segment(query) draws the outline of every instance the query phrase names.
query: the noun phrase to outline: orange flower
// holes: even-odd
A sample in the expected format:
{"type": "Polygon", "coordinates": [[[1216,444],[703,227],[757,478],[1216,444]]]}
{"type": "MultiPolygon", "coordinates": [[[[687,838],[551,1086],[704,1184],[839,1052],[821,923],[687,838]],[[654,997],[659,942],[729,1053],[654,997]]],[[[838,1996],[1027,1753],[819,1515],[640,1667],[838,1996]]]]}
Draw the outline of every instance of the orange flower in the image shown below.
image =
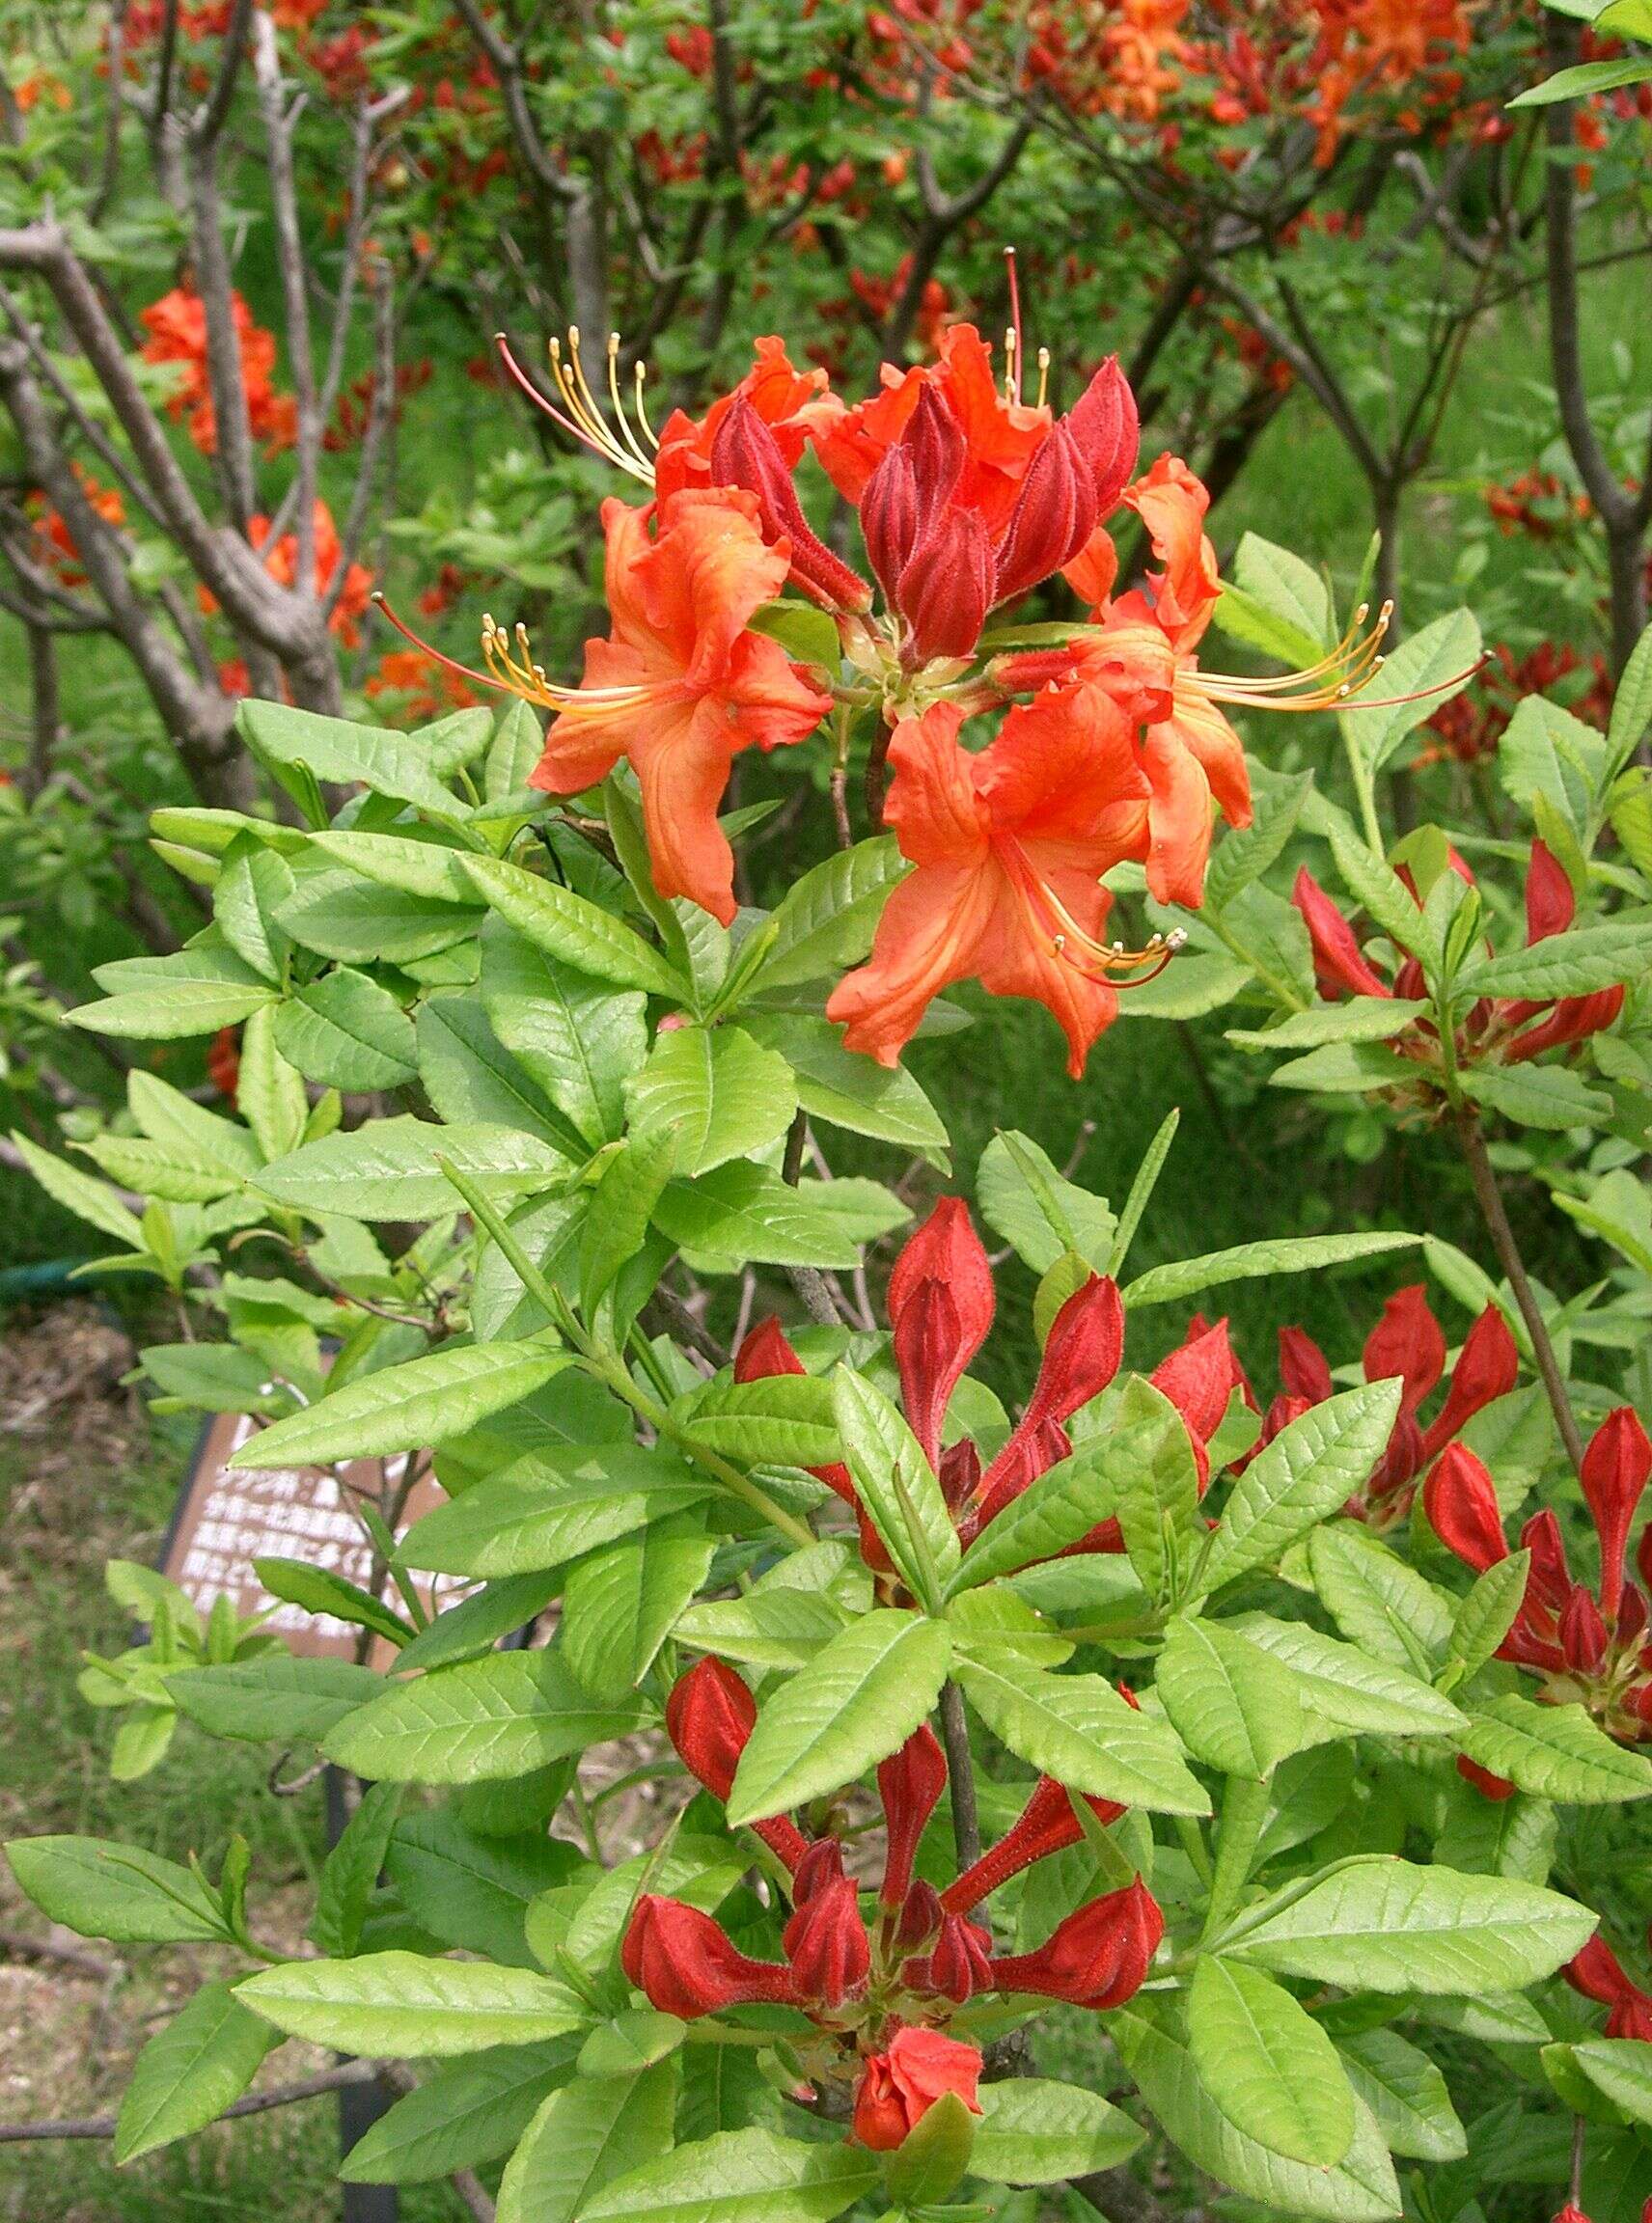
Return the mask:
{"type": "Polygon", "coordinates": [[[573,794],[601,781],[622,756],[630,760],[640,781],[654,883],[662,896],[687,896],[727,923],[735,917],[731,851],[715,815],[734,755],[755,743],[765,750],[805,739],[832,707],[771,638],[746,630],[750,617],[779,594],[790,561],[785,543],[766,548],[757,524],[757,500],[743,493],[684,491],[673,501],[667,529],[650,540],[647,512],[610,499],[601,509],[607,546],[606,595],[614,625],[610,639],[587,641],[584,683],[576,692],[520,690],[560,706],[530,784],[554,794],[573,794]]]}
{"type": "MultiPolygon", "coordinates": [[[[352,561],[345,570],[344,584],[329,619],[330,627],[345,647],[354,648],[360,641],[360,620],[367,609],[373,579],[372,571],[352,561]]],[[[314,591],[319,599],[330,591],[344,552],[327,503],[317,498],[313,508],[315,552],[314,591]]],[[[263,565],[278,585],[290,590],[297,582],[299,549],[296,533],[284,534],[265,553],[263,565]]],[[[255,548],[263,549],[271,527],[268,518],[255,515],[249,522],[249,535],[255,548]]]]}
{"type": "MultiPolygon", "coordinates": [[[[216,453],[217,427],[207,365],[206,311],[200,294],[187,288],[176,288],[140,313],[140,320],[150,336],[141,352],[149,363],[180,365],[185,372],[166,404],[174,419],[186,420],[190,437],[205,454],[216,453]]],[[[292,397],[276,393],[273,383],[277,345],[272,332],[257,325],[243,297],[237,290],[230,296],[251,433],[272,453],[291,445],[296,433],[296,405],[292,397]]]]}
{"type": "Polygon", "coordinates": [[[1143,854],[1149,793],[1124,715],[1101,688],[1084,684],[1042,693],[1031,705],[1011,708],[994,744],[977,755],[959,745],[962,711],[952,702],[938,703],[896,726],[888,755],[895,774],[885,818],[915,869],[893,892],[881,918],[869,962],[840,982],[827,1004],[827,1017],[846,1023],[845,1044],[893,1066],[931,1000],[952,981],[975,977],[992,994],[1026,996],[1045,1003],[1068,1036],[1070,1074],[1079,1078],[1090,1044],[1117,1013],[1114,974],[1159,954],[1160,947],[1132,956],[1100,941],[1112,900],[1098,877],[1122,859],[1143,854]]]}
{"type": "Polygon", "coordinates": [[[664,425],[652,468],[656,496],[663,505],[686,488],[707,488],[714,484],[711,457],[713,439],[737,397],[744,397],[774,435],[788,470],[797,466],[811,432],[825,431],[843,412],[843,404],[828,392],[828,373],[821,369],[798,372],[790,363],[784,339],[770,335],[756,340],[754,366],[730,392],[715,400],[702,419],[695,421],[680,409],[674,410],[664,425]]]}

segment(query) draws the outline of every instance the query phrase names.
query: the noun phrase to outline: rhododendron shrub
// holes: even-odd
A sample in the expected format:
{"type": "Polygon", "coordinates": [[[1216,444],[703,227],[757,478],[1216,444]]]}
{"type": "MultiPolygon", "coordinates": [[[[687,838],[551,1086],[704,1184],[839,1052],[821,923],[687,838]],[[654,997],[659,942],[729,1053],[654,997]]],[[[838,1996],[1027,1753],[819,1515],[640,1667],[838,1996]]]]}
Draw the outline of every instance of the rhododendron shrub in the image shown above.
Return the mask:
{"type": "MultiPolygon", "coordinates": [[[[1376,773],[1473,661],[1465,618],[1381,663],[1382,617],[1336,622],[1326,585],[1292,552],[1249,539],[1225,583],[1189,464],[1142,456],[1135,397],[1111,359],[1059,397],[960,322],[925,357],[847,393],[767,339],[732,389],[658,425],[569,341],[538,378],[508,347],[505,373],[630,486],[602,500],[605,607],[576,672],[553,673],[523,624],[478,610],[474,663],[413,639],[397,677],[443,714],[405,734],[250,697],[237,732],[289,805],[280,815],[168,807],[154,837],[211,912],[182,951],[110,963],[74,1023],[122,1043],[207,1041],[212,1105],[134,1064],[125,1112],[68,1156],[17,1139],[39,1180],[183,1306],[190,1333],[141,1355],[160,1403],[246,1415],[239,1469],[378,1463],[359,1506],[373,1579],[263,1560],[273,1596],[358,1632],[354,1660],[315,1660],[145,1577],[148,1634],[82,1686],[119,1715],[122,1774],[159,1764],[177,1725],[328,1763],[352,1789],[300,1952],[279,1949],[243,1851],[213,1874],[96,1838],[20,1835],[8,1856],[36,1907],[86,1935],[224,1944],[228,1965],[139,2055],[115,2138],[123,2161],[205,2127],[289,2040],[413,2067],[344,2167],[369,2183],[450,2176],[503,2219],[997,2212],[1028,2186],[1102,2210],[1203,2180],[1278,2218],[1397,2219],[1417,2171],[1472,2188],[1500,2166],[1504,2131],[1459,2090],[1466,2048],[1514,2060],[1596,2223],[1620,2217],[1651,2145],[1642,1962],[1583,1834],[1652,1792],[1647,1539],[1634,1531],[1652,1462],[1629,1366],[1571,1377],[1569,1334],[1619,1355],[1635,1300],[1559,1302],[1526,1274],[1492,1159],[1579,1126],[1633,1146],[1648,890],[1633,861],[1590,871],[1628,755],[1624,725],[1507,756],[1533,832],[1471,867],[1441,828],[1385,838],[1376,773]],[[1177,1122],[1172,1111],[1115,1207],[1010,1128],[959,1178],[948,1116],[904,1060],[914,1036],[970,1024],[953,989],[1041,1003],[1035,1056],[1073,1078],[1126,1051],[1121,1010],[1236,1008],[1235,1052],[1284,1057],[1278,1080],[1451,1137],[1486,1213],[1489,1269],[1426,1228],[1364,1225],[1141,1264],[1177,1122]],[[764,755],[812,767],[838,837],[765,906],[750,901],[735,768],[764,755]],[[1356,1358],[1292,1325],[1292,1279],[1358,1264],[1391,1292],[1356,1358]],[[1338,718],[1358,816],[1267,760],[1281,710],[1338,718]],[[1277,1389],[1204,1310],[1263,1276],[1278,1289],[1277,1389]],[[1218,633],[1289,670],[1228,673],[1218,633]],[[627,1822],[612,1794],[646,1779],[659,1794],[627,1822]],[[859,529],[827,538],[823,478],[859,529]],[[1131,584],[1114,532],[1140,530],[1131,584]]],[[[338,626],[374,623],[325,508],[247,537],[269,573],[335,579],[338,626]]],[[[1581,1222],[1617,1240],[1610,1194],[1563,1192],[1581,1222]]],[[[426,616],[471,600],[437,570],[426,616]]]]}

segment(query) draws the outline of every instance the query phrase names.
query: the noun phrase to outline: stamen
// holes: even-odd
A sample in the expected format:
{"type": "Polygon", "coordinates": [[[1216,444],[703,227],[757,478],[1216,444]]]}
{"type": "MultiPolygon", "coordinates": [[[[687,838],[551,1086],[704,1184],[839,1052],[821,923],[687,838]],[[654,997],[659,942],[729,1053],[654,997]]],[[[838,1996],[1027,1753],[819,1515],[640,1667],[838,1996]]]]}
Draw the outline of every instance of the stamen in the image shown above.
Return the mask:
{"type": "Polygon", "coordinates": [[[617,368],[618,335],[609,341],[610,383],[619,433],[608,423],[592,393],[580,361],[577,327],[570,328],[569,341],[572,373],[564,365],[560,343],[554,339],[548,344],[552,375],[561,408],[545,397],[517,362],[503,333],[495,335],[495,343],[507,371],[526,397],[566,433],[607,462],[652,488],[653,467],[635,436],[619,396],[617,368]]]}
{"type": "Polygon", "coordinates": [[[416,648],[446,669],[476,685],[514,695],[539,704],[560,709],[578,702],[608,706],[638,700],[648,693],[645,686],[607,688],[568,688],[550,683],[542,666],[533,661],[527,631],[519,623],[515,630],[520,661],[512,661],[509,640],[488,613],[482,619],[482,654],[488,668],[484,672],[456,661],[422,637],[403,620],[380,591],[374,590],[370,597],[396,630],[416,648]]]}
{"type": "Polygon", "coordinates": [[[1023,356],[1022,340],[1022,324],[1016,250],[1012,245],[1004,249],[1005,262],[1010,311],[1010,330],[1005,340],[1007,381],[1007,398],[1017,405],[1021,399],[1020,368],[1023,356]]]}
{"type": "Polygon", "coordinates": [[[1046,346],[1041,346],[1038,351],[1037,362],[1039,375],[1038,382],[1036,406],[1041,409],[1047,405],[1048,381],[1051,359],[1050,349],[1046,346]]]}
{"type": "Polygon", "coordinates": [[[1370,681],[1384,661],[1380,647],[1391,618],[1392,603],[1385,603],[1371,630],[1362,638],[1359,630],[1367,617],[1367,605],[1361,605],[1337,645],[1313,664],[1292,672],[1261,678],[1199,672],[1196,682],[1199,692],[1212,701],[1260,705],[1282,711],[1312,711],[1335,707],[1370,681]]]}
{"type": "Polygon", "coordinates": [[[660,444],[647,417],[645,400],[646,365],[640,358],[634,366],[634,405],[638,421],[644,436],[651,448],[657,453],[660,444]]]}
{"type": "Polygon", "coordinates": [[[1005,402],[1013,404],[1019,400],[1017,336],[1014,327],[1008,327],[1005,334],[1005,368],[1004,384],[1005,402]]]}
{"type": "Polygon", "coordinates": [[[369,597],[395,629],[416,648],[445,668],[472,682],[487,688],[498,684],[486,674],[462,664],[447,655],[415,632],[398,614],[381,591],[374,590],[369,597]]]}
{"type": "Polygon", "coordinates": [[[618,369],[621,335],[617,331],[611,331],[607,347],[608,388],[615,418],[626,446],[652,480],[652,465],[635,436],[620,394],[618,369]]]}
{"type": "Polygon", "coordinates": [[[1046,924],[1053,920],[1052,945],[1057,954],[1091,982],[1120,988],[1142,985],[1160,974],[1186,942],[1186,933],[1177,927],[1168,935],[1154,934],[1143,949],[1130,950],[1118,939],[1106,946],[1084,930],[1049,883],[1029,868],[1028,882],[1033,907],[1047,915],[1046,924]],[[1153,969],[1136,979],[1120,979],[1115,976],[1146,964],[1153,969]]]}

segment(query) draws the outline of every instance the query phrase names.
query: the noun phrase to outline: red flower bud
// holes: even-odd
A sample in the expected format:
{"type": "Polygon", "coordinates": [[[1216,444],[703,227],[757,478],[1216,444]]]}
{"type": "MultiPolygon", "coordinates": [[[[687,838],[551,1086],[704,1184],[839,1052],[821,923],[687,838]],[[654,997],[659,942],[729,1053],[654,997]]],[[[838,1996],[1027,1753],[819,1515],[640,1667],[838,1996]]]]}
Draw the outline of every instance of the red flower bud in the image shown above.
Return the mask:
{"type": "Polygon", "coordinates": [[[958,2095],[973,2113],[981,2113],[977,2095],[982,2058],[977,2049],[926,2028],[903,2025],[895,2032],[886,2052],[867,2056],[854,2104],[853,2133],[858,2142],[873,2151],[891,2151],[900,2146],[931,2105],[948,2092],[958,2095]]]}
{"type": "Polygon", "coordinates": [[[1388,998],[1392,992],[1364,959],[1351,926],[1305,866],[1299,870],[1290,900],[1307,923],[1312,948],[1318,989],[1321,996],[1334,1001],[1340,993],[1388,998]]]}
{"type": "Polygon", "coordinates": [[[1104,362],[1063,422],[1090,471],[1098,517],[1104,519],[1115,507],[1135,472],[1140,447],[1140,423],[1135,396],[1115,355],[1104,362]]]}
{"type": "Polygon", "coordinates": [[[1329,1363],[1319,1346],[1299,1327],[1285,1327],[1279,1331],[1280,1375],[1282,1390],[1290,1397],[1310,1405],[1328,1400],[1335,1391],[1329,1363]]]}
{"type": "Polygon", "coordinates": [[[1560,1645],[1566,1665],[1578,1674],[1593,1675],[1605,1660],[1609,1643],[1607,1629],[1594,1596],[1580,1583],[1573,1587],[1560,1620],[1560,1645]]]}
{"type": "Polygon", "coordinates": [[[1461,1348],[1442,1411],[1424,1433],[1423,1457],[1432,1459],[1485,1406],[1515,1388],[1519,1368],[1518,1348],[1498,1306],[1489,1304],[1471,1329],[1461,1348]]]}
{"type": "Polygon", "coordinates": [[[791,576],[803,590],[831,610],[865,611],[871,603],[870,589],[814,535],[803,514],[789,470],[775,436],[747,397],[736,392],[713,438],[710,457],[713,483],[746,489],[757,497],[764,538],[772,543],[788,542],[791,576]]]}
{"type": "Polygon", "coordinates": [[[865,1990],[870,1971],[870,1946],[854,1881],[840,1874],[818,1888],[793,1911],[783,1932],[783,1942],[800,1998],[818,2002],[834,2012],[865,1990]]]}
{"type": "Polygon", "coordinates": [[[912,456],[907,447],[897,445],[890,449],[871,475],[860,500],[860,519],[869,563],[891,605],[895,601],[900,576],[913,550],[919,532],[919,499],[912,456]]]}
{"type": "Polygon", "coordinates": [[[1021,1420],[982,1479],[979,1495],[981,1526],[985,1524],[1033,1478],[1070,1448],[1061,1424],[1115,1378],[1122,1356],[1124,1324],[1122,1307],[1115,1281],[1092,1275],[1060,1308],[1051,1327],[1034,1390],[1021,1420]],[[1037,1464],[1028,1455],[1036,1446],[1037,1464]]]}
{"type": "MultiPolygon", "coordinates": [[[[1084,1832],[1073,1804],[1074,1794],[1047,1774],[1040,1777],[1019,1818],[1005,1836],[953,1881],[943,1894],[942,1903],[951,1912],[966,1912],[1022,1870],[1078,1842],[1084,1832]]],[[[1105,1825],[1117,1819],[1124,1809],[1120,1804],[1084,1794],[1096,1818],[1105,1825]]]]}
{"type": "Polygon", "coordinates": [[[1454,1442],[1445,1451],[1423,1484],[1423,1508],[1429,1523],[1448,1550],[1479,1573],[1508,1556],[1495,1487],[1484,1464],[1463,1445],[1454,1442]]]}
{"type": "Polygon", "coordinates": [[[1652,1617],[1646,1595],[1638,1584],[1629,1581],[1624,1587],[1617,1613],[1614,1633],[1619,1646],[1627,1650],[1639,1643],[1644,1636],[1652,1617]]]}
{"type": "Polygon", "coordinates": [[[920,531],[929,527],[950,501],[960,478],[968,452],[967,436],[949,400],[932,381],[925,381],[900,444],[911,457],[917,497],[920,531]]]}
{"type": "Polygon", "coordinates": [[[1600,1538],[1601,1555],[1600,1606],[1608,1621],[1614,1617],[1622,1592],[1625,1555],[1632,1520],[1652,1475],[1652,1444],[1634,1408],[1623,1406],[1611,1413],[1592,1438],[1584,1453],[1581,1470],[1582,1487],[1600,1538]]]}
{"type": "Polygon", "coordinates": [[[791,1889],[794,1907],[799,1907],[844,1877],[841,1844],[836,1837],[827,1836],[816,1840],[810,1847],[793,1873],[791,1889]]]}
{"type": "Polygon", "coordinates": [[[929,1882],[920,1880],[912,1882],[902,1906],[894,1939],[896,1950],[905,1956],[920,1953],[929,1947],[939,1933],[944,1911],[940,1896],[929,1882]]]}
{"type": "Polygon", "coordinates": [[[877,1782],[887,1821],[888,1848],[880,1901],[887,1909],[901,1907],[906,1898],[918,1847],[926,1825],[948,1783],[948,1767],[942,1747],[927,1724],[922,1724],[895,1753],[877,1767],[877,1782]]]}
{"type": "Polygon", "coordinates": [[[1456,1766],[1459,1774],[1486,1798],[1495,1802],[1502,1802],[1513,1795],[1517,1787],[1511,1782],[1481,1767],[1465,1755],[1457,1757],[1456,1766]]]}
{"type": "Polygon", "coordinates": [[[1197,1335],[1192,1334],[1155,1368],[1149,1380],[1181,1413],[1194,1447],[1202,1491],[1208,1482],[1209,1467],[1203,1449],[1225,1415],[1231,1393],[1244,1380],[1228,1338],[1225,1318],[1197,1335]]]}
{"type": "MultiPolygon", "coordinates": [[[[757,1719],[756,1700],[741,1677],[728,1662],[708,1655],[677,1680],[666,1703],[666,1724],[670,1740],[691,1774],[718,1798],[727,1802],[738,1762],[757,1719]]],[[[756,1832],[792,1871],[808,1852],[808,1842],[791,1822],[778,1818],[753,1825],[756,1832]]]]}
{"type": "Polygon", "coordinates": [[[1626,992],[1622,986],[1612,986],[1583,997],[1562,1000],[1555,1003],[1548,1019],[1529,1029],[1504,1047],[1502,1055],[1505,1063],[1523,1062],[1557,1047],[1580,1041],[1613,1025],[1622,1008],[1626,992]]]}
{"type": "Polygon", "coordinates": [[[736,2004],[798,2004],[798,1993],[791,1970],[776,1964],[757,1962],[742,1955],[711,1917],[675,1899],[645,1895],[636,1904],[621,1946],[620,1959],[625,1977],[659,2010],[686,2020],[736,2004]]]}
{"type": "Polygon", "coordinates": [[[907,1419],[932,1467],[939,1465],[941,1432],[948,1401],[990,1330],[996,1304],[990,1264],[962,1199],[944,1196],[899,1255],[890,1277],[887,1302],[907,1419]]]}
{"type": "Polygon", "coordinates": [[[1568,873],[1541,839],[1532,842],[1525,890],[1528,947],[1562,932],[1571,925],[1576,910],[1576,898],[1568,873]]]}
{"type": "Polygon", "coordinates": [[[903,1971],[903,1981],[914,1990],[944,1996],[960,2005],[993,1983],[990,1933],[960,1914],[946,1913],[932,1952],[925,1958],[909,1962],[903,1971]]]}
{"type": "Polygon", "coordinates": [[[1632,1980],[1599,1932],[1560,1972],[1578,1992],[1611,2009],[1606,2028],[1607,2036],[1652,2042],[1652,1997],[1632,1980]]]}
{"type": "Polygon", "coordinates": [[[981,1471],[978,1452],[973,1439],[961,1437],[942,1453],[937,1471],[943,1497],[949,1508],[955,1513],[973,1496],[979,1484],[981,1471]]]}
{"type": "Polygon", "coordinates": [[[1398,1291],[1387,1301],[1381,1320],[1366,1340],[1363,1354],[1365,1381],[1370,1383],[1398,1377],[1402,1384],[1402,1411],[1412,1413],[1442,1379],[1446,1352],[1445,1333],[1428,1304],[1423,1285],[1417,1284],[1398,1291]]]}
{"type": "Polygon", "coordinates": [[[1031,589],[1068,562],[1087,543],[1097,518],[1095,489],[1088,465],[1069,430],[1060,423],[1052,428],[1032,459],[999,550],[996,599],[1003,602],[1031,589]]]}
{"type": "Polygon", "coordinates": [[[996,569],[985,528],[977,511],[947,508],[922,535],[899,579],[896,602],[908,627],[907,659],[916,666],[939,658],[965,658],[974,650],[996,596],[996,569]]]}
{"type": "Polygon", "coordinates": [[[1117,2007],[1134,1994],[1143,1982],[1164,1933],[1163,1917],[1157,1905],[1139,1877],[1130,1886],[1090,1902],[1061,1922],[1045,1944],[1032,1953],[995,1959],[992,1964],[994,1986],[1006,1991],[1030,1991],[1100,2010],[1117,2007]]]}

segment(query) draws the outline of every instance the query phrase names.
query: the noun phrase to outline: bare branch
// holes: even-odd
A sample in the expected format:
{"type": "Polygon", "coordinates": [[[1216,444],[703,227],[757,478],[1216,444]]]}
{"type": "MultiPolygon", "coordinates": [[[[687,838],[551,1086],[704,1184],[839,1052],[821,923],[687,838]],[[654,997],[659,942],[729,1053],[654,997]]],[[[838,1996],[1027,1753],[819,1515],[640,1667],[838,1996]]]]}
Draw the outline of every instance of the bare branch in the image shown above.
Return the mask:
{"type": "Polygon", "coordinates": [[[292,156],[292,120],[287,115],[275,27],[272,18],[260,9],[254,25],[254,64],[268,156],[274,227],[285,311],[288,349],[296,401],[297,474],[295,485],[299,592],[312,594],[315,569],[315,502],[322,427],[315,377],[304,255],[300,231],[292,156]]]}
{"type": "Polygon", "coordinates": [[[206,356],[215,426],[215,458],[232,523],[244,538],[257,504],[253,447],[240,342],[234,308],[234,289],[226,248],[213,137],[191,138],[190,180],[194,218],[195,277],[206,318],[206,356]]]}
{"type": "Polygon", "coordinates": [[[125,43],[129,0],[116,0],[110,24],[108,43],[108,102],[106,110],[102,165],[97,190],[88,210],[88,224],[95,229],[101,224],[113,200],[119,175],[122,131],[124,110],[124,76],[125,43]]]}
{"type": "Polygon", "coordinates": [[[204,151],[217,141],[228,120],[234,96],[234,84],[244,57],[252,14],[251,0],[235,0],[231,20],[223,39],[218,69],[206,102],[192,124],[190,136],[198,153],[204,151]]]}
{"type": "MultiPolygon", "coordinates": [[[[297,2083],[250,2094],[226,2108],[216,2121],[225,2121],[260,2114],[319,2097],[348,2086],[374,2081],[379,2073],[376,2062],[352,2060],[297,2083]]],[[[86,2118],[48,2120],[36,2123],[0,2125],[0,2144],[69,2140],[103,2140],[115,2137],[118,2116],[110,2114],[86,2118]]]]}

